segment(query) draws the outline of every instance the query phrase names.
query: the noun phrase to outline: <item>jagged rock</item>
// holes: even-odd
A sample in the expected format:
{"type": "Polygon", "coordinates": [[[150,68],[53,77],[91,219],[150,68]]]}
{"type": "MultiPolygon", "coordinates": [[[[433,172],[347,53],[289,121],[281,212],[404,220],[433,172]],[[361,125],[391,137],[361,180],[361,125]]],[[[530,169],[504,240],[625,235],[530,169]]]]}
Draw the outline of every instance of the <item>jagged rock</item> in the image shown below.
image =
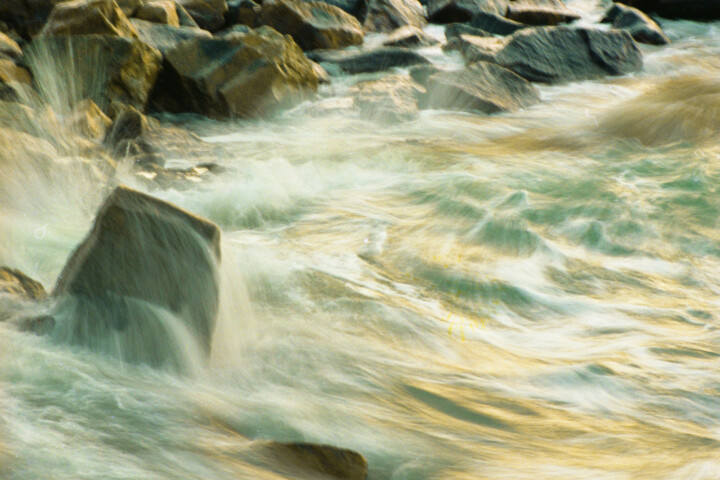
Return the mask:
{"type": "Polygon", "coordinates": [[[17,59],[22,55],[22,51],[17,43],[5,34],[0,31],[0,60],[4,57],[11,59],[17,59]]]}
{"type": "Polygon", "coordinates": [[[260,443],[254,447],[253,451],[256,455],[256,462],[267,463],[271,469],[295,479],[299,473],[304,478],[318,478],[340,480],[366,480],[368,465],[367,460],[360,454],[351,450],[325,445],[306,443],[284,443],[272,441],[260,443]]]}
{"type": "Polygon", "coordinates": [[[149,127],[147,118],[141,112],[131,107],[127,107],[120,111],[108,129],[104,139],[104,143],[112,147],[116,147],[122,140],[134,140],[144,135],[148,131],[149,127]]]}
{"type": "Polygon", "coordinates": [[[85,35],[81,36],[63,36],[37,37],[28,47],[25,52],[26,61],[32,70],[39,90],[45,98],[52,101],[59,113],[74,108],[75,104],[84,99],[91,99],[107,114],[113,103],[122,103],[143,110],[160,69],[162,58],[160,52],[140,40],[114,36],[85,35]]]}
{"type": "Polygon", "coordinates": [[[25,92],[31,91],[32,86],[32,77],[29,71],[25,68],[16,64],[13,60],[0,58],[0,99],[12,101],[17,101],[24,97],[25,92]]]}
{"type": "MultiPolygon", "coordinates": [[[[178,0],[178,4],[188,13],[200,28],[213,32],[217,32],[223,28],[225,24],[225,16],[228,12],[228,5],[226,0],[178,0]]],[[[183,23],[182,15],[179,12],[181,26],[195,26],[183,23]]]]}
{"type": "Polygon", "coordinates": [[[479,61],[487,61],[498,64],[509,69],[528,80],[547,83],[556,83],[597,78],[609,75],[621,75],[642,69],[642,55],[628,33],[620,30],[602,31],[593,29],[560,27],[542,27],[521,30],[510,36],[502,39],[474,37],[465,39],[461,52],[468,63],[479,61]]]}
{"type": "MultiPolygon", "coordinates": [[[[69,341],[82,344],[103,341],[93,336],[111,335],[113,331],[133,331],[141,335],[156,328],[148,323],[154,319],[142,316],[144,302],[161,307],[171,312],[185,323],[204,352],[209,354],[218,306],[218,281],[215,264],[220,261],[220,231],[217,226],[165,202],[125,187],[118,187],[111,193],[98,212],[91,232],[71,255],[58,279],[52,296],[70,298],[74,303],[74,319],[69,334],[69,341]]],[[[164,359],[155,357],[153,352],[137,352],[139,360],[154,364],[162,364],[164,359]]],[[[161,343],[165,339],[150,338],[161,343]]]]}
{"type": "Polygon", "coordinates": [[[179,28],[180,24],[175,2],[166,0],[158,0],[149,2],[140,7],[134,16],[139,19],[155,23],[163,24],[179,28]]]}
{"type": "Polygon", "coordinates": [[[473,16],[481,12],[487,12],[502,16],[504,15],[507,9],[507,2],[504,0],[428,0],[426,4],[428,21],[441,24],[454,23],[462,23],[469,22],[473,16]]]}
{"type": "Polygon", "coordinates": [[[137,33],[125,15],[120,9],[114,0],[73,0],[55,5],[40,35],[108,35],[132,38],[137,38],[137,33]]]}
{"type": "Polygon", "coordinates": [[[616,3],[608,11],[602,21],[604,23],[611,23],[613,28],[627,30],[636,41],[656,45],[662,45],[669,44],[670,41],[658,24],[641,11],[635,8],[616,3]]]}
{"type": "MultiPolygon", "coordinates": [[[[466,24],[460,23],[453,23],[445,25],[444,35],[445,33],[446,41],[449,43],[455,38],[461,35],[470,35],[474,36],[487,37],[492,35],[485,31],[471,26],[466,24]]],[[[449,50],[455,50],[454,46],[453,48],[449,48],[449,50]]]]}
{"type": "Polygon", "coordinates": [[[229,10],[226,19],[226,27],[230,27],[238,24],[252,27],[256,26],[257,21],[260,15],[261,10],[261,6],[253,0],[234,0],[228,3],[229,10]]]}
{"type": "Polygon", "coordinates": [[[670,19],[686,19],[700,21],[714,21],[720,19],[720,3],[716,0],[623,0],[622,3],[648,13],[656,12],[659,16],[670,19]]]}
{"type": "Polygon", "coordinates": [[[368,31],[381,32],[390,32],[398,28],[406,26],[421,27],[425,25],[426,21],[423,7],[418,0],[367,0],[366,15],[363,24],[368,31]]]}
{"type": "Polygon", "coordinates": [[[436,108],[467,111],[475,111],[489,114],[503,112],[510,112],[539,103],[540,95],[536,88],[526,80],[507,69],[495,64],[484,62],[477,62],[460,71],[441,72],[431,76],[427,82],[427,95],[422,105],[429,108],[436,108]]]}
{"type": "Polygon", "coordinates": [[[174,48],[183,41],[199,38],[212,38],[212,34],[205,30],[199,28],[187,27],[174,27],[167,25],[155,23],[137,19],[131,19],[131,22],[136,29],[140,39],[163,54],[174,48]]]}
{"type": "Polygon", "coordinates": [[[398,29],[391,33],[383,43],[383,46],[390,47],[402,47],[406,48],[415,47],[421,47],[433,45],[439,43],[435,39],[424,33],[422,29],[412,26],[406,26],[398,29]]]}
{"type": "Polygon", "coordinates": [[[0,294],[8,294],[26,300],[44,300],[47,296],[46,292],[42,284],[34,280],[22,272],[18,270],[3,266],[0,269],[0,294]]]}
{"type": "Polygon", "coordinates": [[[484,31],[491,34],[501,35],[505,36],[510,35],[523,28],[528,28],[528,25],[518,22],[513,21],[499,15],[487,12],[479,12],[470,20],[470,26],[484,31]]]}
{"type": "Polygon", "coordinates": [[[239,33],[216,39],[194,39],[182,43],[165,54],[166,65],[153,92],[152,104],[155,109],[176,112],[194,112],[218,118],[233,117],[247,118],[268,116],[280,109],[292,106],[309,97],[317,90],[318,77],[311,63],[289,36],[285,36],[268,27],[262,27],[245,34],[239,33]]]}
{"type": "Polygon", "coordinates": [[[102,139],[111,123],[111,119],[106,115],[102,111],[92,100],[86,99],[75,107],[68,120],[69,125],[72,131],[77,132],[87,138],[94,140],[98,140],[102,139]]]}
{"type": "Polygon", "coordinates": [[[143,4],[145,2],[142,0],[115,0],[119,7],[127,17],[133,16],[143,4]]]}
{"type": "Polygon", "coordinates": [[[376,50],[366,51],[324,51],[310,52],[308,57],[317,62],[335,67],[344,72],[352,74],[378,72],[388,70],[397,67],[405,67],[430,63],[428,59],[413,50],[395,47],[385,47],[376,50]]]}
{"type": "Polygon", "coordinates": [[[417,101],[419,96],[426,91],[406,75],[391,75],[381,79],[360,83],[353,88],[354,106],[359,109],[362,116],[368,119],[383,122],[396,122],[410,120],[416,117],[418,112],[417,101]]]}
{"type": "Polygon", "coordinates": [[[303,50],[326,49],[335,49],[347,46],[362,44],[364,37],[360,23],[352,16],[338,8],[321,2],[304,2],[300,0],[265,0],[262,6],[259,19],[260,24],[269,26],[281,33],[290,35],[303,50]]]}
{"type": "Polygon", "coordinates": [[[562,23],[567,23],[581,18],[571,10],[560,0],[509,0],[507,11],[505,15],[508,19],[525,24],[537,26],[553,26],[562,23]]]}
{"type": "Polygon", "coordinates": [[[14,29],[23,37],[27,39],[34,35],[42,28],[55,5],[62,0],[2,0],[0,3],[0,21],[7,22],[8,26],[14,29]]]}

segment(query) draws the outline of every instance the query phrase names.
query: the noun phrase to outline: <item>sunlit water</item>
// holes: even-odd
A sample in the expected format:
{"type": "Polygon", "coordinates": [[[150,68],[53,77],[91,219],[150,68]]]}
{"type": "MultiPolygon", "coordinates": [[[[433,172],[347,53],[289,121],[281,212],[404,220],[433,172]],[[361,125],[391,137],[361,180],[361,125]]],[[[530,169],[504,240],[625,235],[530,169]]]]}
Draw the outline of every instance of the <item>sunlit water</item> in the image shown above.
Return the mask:
{"type": "MultiPolygon", "coordinates": [[[[343,103],[353,79],[346,78],[324,88],[321,98],[268,123],[191,122],[187,126],[218,147],[205,157],[228,170],[189,189],[152,189],[127,172],[99,185],[87,168],[68,157],[39,172],[37,163],[15,166],[0,181],[2,231],[0,263],[22,269],[51,288],[68,255],[85,234],[104,195],[117,182],[134,186],[211,219],[223,228],[222,300],[211,363],[185,375],[130,364],[49,338],[17,332],[9,323],[0,323],[0,479],[55,479],[278,478],[254,466],[244,438],[327,443],[357,450],[368,458],[370,479],[579,479],[720,479],[720,23],[664,22],[673,46],[644,47],[645,71],[632,76],[542,88],[542,104],[511,115],[483,116],[429,110],[407,123],[380,126],[328,105],[343,103]]],[[[570,1],[588,23],[602,14],[595,1],[570,1]]],[[[460,62],[435,48],[425,52],[439,62],[460,62]]],[[[175,157],[170,164],[182,166],[198,161],[175,157]]]]}

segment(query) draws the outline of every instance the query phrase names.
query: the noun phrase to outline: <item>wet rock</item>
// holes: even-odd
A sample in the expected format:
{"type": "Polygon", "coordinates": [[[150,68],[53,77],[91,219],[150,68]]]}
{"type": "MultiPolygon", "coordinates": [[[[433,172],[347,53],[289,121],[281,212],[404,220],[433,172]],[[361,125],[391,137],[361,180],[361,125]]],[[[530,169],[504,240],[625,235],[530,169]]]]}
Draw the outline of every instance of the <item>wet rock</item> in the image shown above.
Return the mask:
{"type": "Polygon", "coordinates": [[[83,35],[85,36],[63,36],[37,37],[25,50],[25,59],[33,72],[38,88],[45,98],[61,102],[57,107],[62,109],[73,108],[76,100],[90,98],[106,113],[110,113],[110,108],[113,103],[122,103],[143,110],[160,69],[162,57],[160,52],[140,40],[114,36],[83,35]]]}
{"type": "Polygon", "coordinates": [[[127,107],[118,113],[115,119],[109,127],[104,138],[104,143],[112,148],[117,146],[124,140],[135,140],[141,137],[149,131],[149,123],[147,117],[137,110],[131,107],[127,107]]]}
{"type": "Polygon", "coordinates": [[[510,35],[523,28],[528,28],[528,25],[518,22],[513,21],[499,15],[488,12],[479,12],[471,18],[470,25],[473,27],[491,34],[501,35],[505,36],[510,35]]]}
{"type": "MultiPolygon", "coordinates": [[[[225,16],[228,12],[228,5],[226,0],[178,0],[178,4],[191,16],[196,25],[203,29],[214,33],[221,30],[225,24],[225,16]]],[[[181,26],[196,26],[194,25],[188,25],[183,22],[182,15],[179,15],[181,26]]]]}
{"type": "Polygon", "coordinates": [[[26,93],[32,89],[32,77],[29,71],[25,68],[16,64],[13,60],[0,58],[0,100],[19,101],[26,97],[26,93]]]}
{"type": "Polygon", "coordinates": [[[40,35],[106,35],[133,38],[137,38],[137,33],[125,15],[120,9],[114,0],[73,0],[55,5],[40,35]]]}
{"type": "Polygon", "coordinates": [[[292,106],[309,97],[317,90],[318,77],[311,63],[289,36],[284,36],[269,27],[263,27],[245,34],[237,33],[221,38],[188,40],[165,54],[166,65],[153,92],[152,106],[157,110],[175,112],[193,112],[217,118],[238,117],[242,118],[263,117],[271,115],[278,110],[292,106]]]}
{"type": "Polygon", "coordinates": [[[34,136],[38,136],[39,130],[34,109],[20,103],[9,101],[4,101],[0,100],[0,128],[23,132],[34,136]]]}
{"type": "Polygon", "coordinates": [[[628,33],[620,30],[602,31],[593,29],[560,27],[541,27],[543,28],[524,29],[508,37],[501,39],[473,37],[464,43],[461,52],[468,63],[479,61],[487,61],[498,64],[509,69],[528,80],[546,83],[557,83],[598,78],[608,75],[621,75],[642,69],[642,56],[634,42],[628,33]]]}
{"type": "Polygon", "coordinates": [[[437,73],[429,78],[427,84],[427,95],[422,105],[427,108],[435,108],[488,113],[510,112],[539,103],[540,99],[539,93],[535,87],[527,81],[509,70],[492,63],[482,62],[477,62],[460,71],[444,72],[437,73]]]}
{"type": "Polygon", "coordinates": [[[284,443],[272,441],[259,444],[253,449],[260,458],[256,459],[267,462],[271,469],[294,479],[299,474],[304,478],[320,478],[342,480],[366,480],[368,465],[366,459],[360,454],[351,450],[325,445],[306,443],[284,443]]]}
{"type": "Polygon", "coordinates": [[[6,22],[9,27],[15,29],[23,37],[27,39],[39,32],[53,9],[61,0],[2,0],[0,3],[0,21],[6,22]]]}
{"type": "Polygon", "coordinates": [[[389,70],[396,67],[407,67],[415,65],[430,64],[429,60],[413,50],[395,47],[386,47],[368,51],[323,51],[311,52],[308,56],[314,61],[334,67],[346,73],[352,74],[377,72],[389,70]]]}
{"type": "Polygon", "coordinates": [[[376,121],[389,123],[410,120],[416,117],[418,112],[417,99],[425,90],[406,75],[391,75],[375,81],[363,82],[355,86],[353,90],[354,104],[364,118],[376,121]]]}
{"type": "Polygon", "coordinates": [[[366,15],[363,24],[368,31],[381,32],[391,32],[398,28],[407,26],[420,27],[425,25],[426,21],[423,7],[418,0],[367,0],[366,15]]]}
{"type": "MultiPolygon", "coordinates": [[[[444,31],[447,43],[451,42],[455,38],[461,35],[468,35],[484,37],[491,36],[491,34],[483,30],[475,28],[469,25],[461,23],[454,23],[450,24],[447,24],[444,31]]],[[[449,50],[454,50],[457,48],[449,48],[449,50]]]]}
{"type": "Polygon", "coordinates": [[[508,19],[525,24],[537,26],[553,26],[562,23],[567,23],[581,18],[566,6],[561,0],[509,0],[507,11],[505,15],[508,19]]]}
{"type": "Polygon", "coordinates": [[[406,26],[398,29],[391,33],[383,43],[383,46],[390,47],[401,47],[405,48],[429,46],[439,43],[435,39],[424,33],[422,29],[411,26],[406,26]]]}
{"type": "Polygon", "coordinates": [[[226,27],[230,27],[238,24],[252,27],[256,26],[261,10],[261,6],[252,0],[235,0],[228,3],[229,10],[226,19],[226,27]]]}
{"type": "Polygon", "coordinates": [[[176,4],[171,1],[163,0],[165,1],[152,1],[140,7],[134,16],[139,19],[147,21],[176,27],[180,26],[179,18],[177,13],[176,4]]]}
{"type": "Polygon", "coordinates": [[[427,88],[429,78],[433,75],[440,72],[441,70],[434,66],[430,64],[426,65],[421,65],[413,67],[409,70],[409,74],[412,79],[418,84],[426,88],[427,88]]]}
{"type": "Polygon", "coordinates": [[[199,28],[187,27],[174,27],[167,25],[155,23],[137,19],[131,19],[131,22],[137,31],[139,39],[161,52],[164,56],[166,52],[174,48],[183,41],[200,38],[212,38],[212,34],[205,30],[199,28]]]}
{"type": "Polygon", "coordinates": [[[23,54],[18,44],[4,33],[0,32],[0,60],[4,57],[13,60],[18,58],[23,54]]]}
{"type": "Polygon", "coordinates": [[[426,4],[428,21],[441,24],[454,23],[463,23],[468,22],[477,14],[481,12],[487,12],[502,16],[504,15],[507,9],[507,2],[504,0],[428,0],[426,4]]]}
{"type": "Polygon", "coordinates": [[[0,294],[8,294],[26,300],[34,300],[36,301],[45,299],[47,295],[43,285],[18,270],[4,266],[0,268],[0,294]]]}
{"type": "MultiPolygon", "coordinates": [[[[367,8],[367,0],[317,0],[322,2],[339,8],[349,14],[355,17],[361,22],[364,20],[367,8]]],[[[316,1],[314,0],[305,0],[308,1],[316,1]]]]}
{"type": "Polygon", "coordinates": [[[265,0],[262,6],[259,19],[260,24],[269,26],[281,33],[290,35],[303,50],[326,49],[335,49],[347,46],[362,44],[364,35],[360,24],[357,19],[338,8],[321,2],[304,2],[300,0],[265,0]]]}
{"type": "Polygon", "coordinates": [[[102,111],[92,100],[86,99],[76,106],[70,116],[68,123],[72,131],[77,132],[83,136],[92,140],[100,140],[104,137],[107,130],[111,123],[111,119],[106,115],[102,111]]]}
{"type": "Polygon", "coordinates": [[[231,27],[218,32],[214,36],[215,38],[219,38],[231,36],[237,34],[244,35],[250,33],[254,30],[246,25],[239,24],[231,27]]]}
{"type": "MultiPolygon", "coordinates": [[[[145,325],[137,308],[145,302],[164,308],[185,322],[206,354],[209,354],[218,306],[218,279],[216,273],[216,263],[220,258],[220,231],[217,226],[167,203],[125,187],[117,187],[100,208],[91,231],[70,257],[59,278],[53,293],[54,297],[71,297],[77,306],[70,340],[81,344],[99,340],[90,336],[94,333],[107,334],[112,330],[152,331],[152,325],[145,325]]],[[[149,355],[153,352],[140,352],[140,355],[149,355]]]]}
{"type": "Polygon", "coordinates": [[[144,1],[142,0],[115,0],[119,7],[127,17],[133,16],[139,9],[143,5],[144,1]]]}
{"type": "Polygon", "coordinates": [[[641,11],[635,8],[616,3],[608,11],[602,21],[604,23],[611,23],[613,28],[627,30],[636,41],[656,45],[662,45],[669,44],[670,41],[658,24],[641,11]]]}

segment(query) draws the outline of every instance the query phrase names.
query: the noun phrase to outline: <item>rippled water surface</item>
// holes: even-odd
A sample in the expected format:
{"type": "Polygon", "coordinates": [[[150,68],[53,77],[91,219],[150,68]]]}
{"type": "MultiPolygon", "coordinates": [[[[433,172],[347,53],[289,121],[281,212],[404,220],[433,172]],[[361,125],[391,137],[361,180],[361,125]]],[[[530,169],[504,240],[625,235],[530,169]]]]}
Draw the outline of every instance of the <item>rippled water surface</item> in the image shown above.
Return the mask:
{"type": "MultiPolygon", "coordinates": [[[[121,363],[110,357],[19,332],[0,322],[0,477],[14,479],[280,478],[254,466],[246,451],[246,438],[327,443],[357,450],[368,458],[370,479],[579,479],[720,479],[720,23],[664,22],[673,45],[662,48],[643,46],[645,71],[631,76],[542,88],[542,104],[516,114],[484,116],[425,110],[417,120],[391,125],[370,123],[341,108],[352,80],[346,78],[324,88],[321,98],[269,123],[186,123],[214,147],[205,156],[228,170],[187,189],[152,190],[128,173],[111,179],[149,192],[215,221],[223,230],[222,300],[211,365],[186,376],[121,363]]],[[[0,180],[3,203],[0,263],[20,268],[51,288],[69,253],[84,236],[107,187],[84,180],[85,170],[66,158],[64,167],[37,172],[31,164],[0,180]]],[[[590,23],[602,14],[596,1],[567,1],[590,23]]],[[[440,62],[460,62],[430,48],[426,53],[440,62]]],[[[176,157],[170,163],[182,166],[190,161],[176,157]]]]}

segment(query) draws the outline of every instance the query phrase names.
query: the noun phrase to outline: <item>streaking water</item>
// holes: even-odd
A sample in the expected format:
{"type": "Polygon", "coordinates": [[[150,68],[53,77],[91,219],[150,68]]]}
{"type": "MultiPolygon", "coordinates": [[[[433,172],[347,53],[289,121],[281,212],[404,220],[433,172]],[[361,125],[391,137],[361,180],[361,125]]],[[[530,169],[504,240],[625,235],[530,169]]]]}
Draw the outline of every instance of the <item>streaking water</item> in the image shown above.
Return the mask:
{"type": "MultiPolygon", "coordinates": [[[[207,155],[229,171],[188,190],[156,190],[148,192],[211,219],[223,228],[222,300],[211,365],[189,376],[128,364],[56,340],[19,333],[8,323],[0,323],[0,479],[280,478],[254,465],[245,437],[327,443],[354,449],[368,457],[371,479],[479,478],[720,479],[720,122],[720,23],[664,22],[674,45],[664,48],[643,47],[646,69],[636,76],[542,88],[543,104],[517,114],[486,117],[435,111],[406,124],[377,126],[344,111],[321,108],[342,103],[351,79],[329,86],[319,102],[301,107],[275,122],[244,124],[197,122],[189,126],[228,153],[207,155]]],[[[37,162],[2,164],[0,264],[17,267],[51,287],[71,250],[84,236],[110,183],[98,185],[98,172],[68,155],[42,170],[37,162]]],[[[594,20],[602,9],[593,2],[567,2],[594,20]]],[[[146,185],[127,173],[112,180],[148,191],[146,185]]],[[[191,165],[189,159],[177,158],[170,163],[191,165]]]]}

